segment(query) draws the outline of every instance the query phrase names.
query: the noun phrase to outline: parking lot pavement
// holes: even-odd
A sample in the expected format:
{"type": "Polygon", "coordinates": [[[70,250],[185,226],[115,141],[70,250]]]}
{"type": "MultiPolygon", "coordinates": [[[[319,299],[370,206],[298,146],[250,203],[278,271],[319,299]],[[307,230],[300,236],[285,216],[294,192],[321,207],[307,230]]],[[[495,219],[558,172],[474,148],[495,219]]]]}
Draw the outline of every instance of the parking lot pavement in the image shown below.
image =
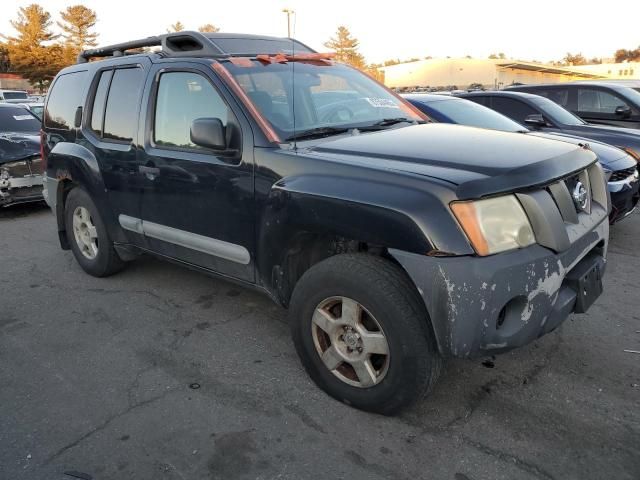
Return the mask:
{"type": "Polygon", "coordinates": [[[640,301],[638,294],[640,215],[635,215],[613,228],[605,292],[587,315],[577,316],[532,345],[489,362],[451,361],[433,395],[400,417],[388,418],[357,411],[329,398],[312,384],[300,366],[290,339],[284,311],[257,293],[151,258],[142,258],[117,276],[99,280],[83,273],[70,254],[58,248],[52,214],[41,205],[0,211],[0,478],[5,479],[176,479],[448,479],[455,480],[640,478],[640,356],[623,350],[640,350],[640,301]]]}

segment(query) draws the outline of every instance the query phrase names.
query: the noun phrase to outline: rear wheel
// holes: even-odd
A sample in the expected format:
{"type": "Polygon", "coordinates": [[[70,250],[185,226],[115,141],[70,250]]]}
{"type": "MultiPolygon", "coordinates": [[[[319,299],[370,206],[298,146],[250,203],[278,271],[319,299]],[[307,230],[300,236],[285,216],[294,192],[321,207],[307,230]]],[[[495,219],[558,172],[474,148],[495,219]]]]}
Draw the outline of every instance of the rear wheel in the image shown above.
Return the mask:
{"type": "Polygon", "coordinates": [[[65,204],[65,228],[72,251],[76,259],[85,272],[97,277],[102,277],[110,275],[122,269],[124,264],[114,249],[104,223],[93,201],[86,191],[76,186],[68,195],[65,204]]]}
{"type": "Polygon", "coordinates": [[[292,296],[289,315],[294,343],[304,366],[314,381],[331,396],[358,408],[384,414],[393,414],[420,398],[430,390],[440,373],[442,364],[428,321],[428,315],[413,285],[399,267],[385,259],[364,254],[345,254],[332,257],[312,267],[299,281],[292,296]]]}

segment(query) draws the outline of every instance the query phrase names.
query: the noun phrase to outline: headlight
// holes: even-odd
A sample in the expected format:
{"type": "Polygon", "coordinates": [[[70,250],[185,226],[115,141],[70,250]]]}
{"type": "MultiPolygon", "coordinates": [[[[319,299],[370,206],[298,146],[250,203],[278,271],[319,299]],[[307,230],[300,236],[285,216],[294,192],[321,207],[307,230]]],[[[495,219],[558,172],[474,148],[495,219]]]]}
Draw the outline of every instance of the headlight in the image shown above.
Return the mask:
{"type": "Polygon", "coordinates": [[[639,163],[640,163],[640,153],[633,149],[629,147],[623,147],[621,148],[625,151],[631,156],[639,163]]]}
{"type": "Polygon", "coordinates": [[[475,201],[452,202],[450,207],[477,254],[483,256],[489,255],[509,250],[525,247],[535,243],[535,236],[528,218],[520,203],[513,194],[499,197],[475,201]]]}

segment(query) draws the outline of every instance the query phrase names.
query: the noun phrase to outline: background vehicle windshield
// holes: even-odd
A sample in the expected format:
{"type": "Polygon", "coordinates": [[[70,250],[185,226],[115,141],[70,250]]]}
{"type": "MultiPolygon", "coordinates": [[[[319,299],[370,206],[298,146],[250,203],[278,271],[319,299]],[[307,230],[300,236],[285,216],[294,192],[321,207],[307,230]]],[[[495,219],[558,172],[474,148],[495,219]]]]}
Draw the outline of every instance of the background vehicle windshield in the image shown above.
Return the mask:
{"type": "Polygon", "coordinates": [[[533,100],[533,102],[541,108],[546,116],[548,116],[551,120],[564,125],[584,125],[587,123],[561,106],[550,100],[544,97],[540,97],[533,100]]]}
{"type": "Polygon", "coordinates": [[[525,129],[521,125],[501,114],[495,111],[471,101],[459,99],[446,99],[448,100],[434,101],[429,104],[432,108],[451,119],[454,123],[483,128],[513,132],[523,131],[525,129]]]}
{"type": "Polygon", "coordinates": [[[6,100],[24,99],[28,99],[28,94],[25,92],[20,92],[18,91],[14,92],[8,91],[4,91],[6,92],[2,92],[2,94],[6,100]]]}
{"type": "Polygon", "coordinates": [[[0,133],[7,132],[20,132],[38,134],[41,127],[40,121],[27,109],[19,107],[4,107],[0,107],[0,133]]]}
{"type": "Polygon", "coordinates": [[[393,118],[405,118],[410,121],[423,120],[412,108],[385,88],[359,71],[341,64],[325,64],[321,62],[293,62],[264,64],[258,61],[253,61],[251,66],[240,66],[229,63],[225,66],[261,113],[271,124],[283,140],[294,134],[294,111],[296,133],[323,127],[361,127],[374,124],[383,120],[393,118]]]}

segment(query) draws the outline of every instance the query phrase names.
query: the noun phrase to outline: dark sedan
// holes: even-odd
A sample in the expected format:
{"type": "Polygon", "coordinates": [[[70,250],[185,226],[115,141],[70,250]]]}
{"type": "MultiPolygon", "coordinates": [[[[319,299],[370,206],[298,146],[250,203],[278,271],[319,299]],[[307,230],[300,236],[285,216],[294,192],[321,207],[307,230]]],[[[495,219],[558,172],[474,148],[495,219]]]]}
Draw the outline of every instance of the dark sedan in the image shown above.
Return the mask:
{"type": "Polygon", "coordinates": [[[598,155],[599,159],[609,178],[608,188],[611,194],[612,204],[612,209],[609,222],[613,223],[625,217],[634,210],[640,197],[640,185],[636,160],[622,150],[603,143],[561,133],[547,133],[531,131],[507,117],[495,111],[476,103],[453,96],[422,94],[410,94],[402,96],[432,119],[439,122],[459,124],[497,130],[522,133],[578,144],[588,142],[591,149],[598,155]]]}
{"type": "Polygon", "coordinates": [[[42,200],[42,169],[39,134],[41,125],[40,121],[27,109],[20,106],[8,104],[0,104],[0,207],[16,204],[42,200]]]}

